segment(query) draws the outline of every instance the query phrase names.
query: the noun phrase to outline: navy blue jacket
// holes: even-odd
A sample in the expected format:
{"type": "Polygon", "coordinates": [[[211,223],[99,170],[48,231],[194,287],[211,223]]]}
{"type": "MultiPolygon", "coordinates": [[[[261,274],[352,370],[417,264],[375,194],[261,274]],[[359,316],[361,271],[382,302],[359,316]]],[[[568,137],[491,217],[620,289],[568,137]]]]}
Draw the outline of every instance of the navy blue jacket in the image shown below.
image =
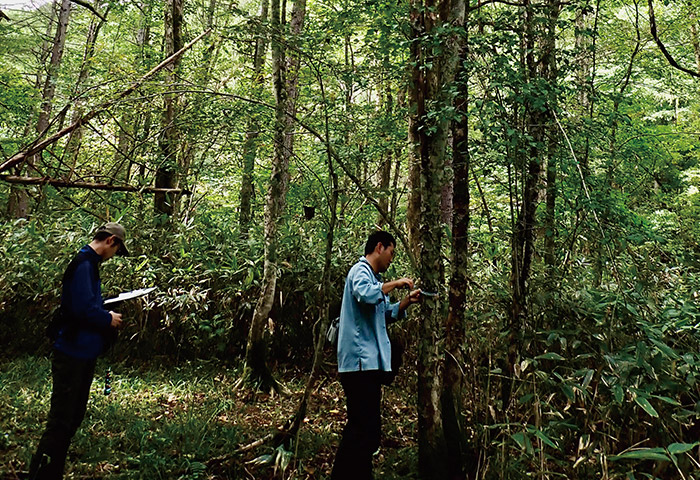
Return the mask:
{"type": "Polygon", "coordinates": [[[83,255],[83,259],[77,266],[74,273],[63,286],[61,304],[64,314],[69,319],[68,324],[61,329],[54,344],[55,349],[72,357],[83,359],[96,359],[106,348],[106,337],[109,333],[111,321],[111,314],[104,308],[101,290],[101,284],[98,272],[99,265],[102,259],[89,245],[85,245],[80,251],[83,255]],[[71,324],[78,327],[71,328],[71,324]]]}

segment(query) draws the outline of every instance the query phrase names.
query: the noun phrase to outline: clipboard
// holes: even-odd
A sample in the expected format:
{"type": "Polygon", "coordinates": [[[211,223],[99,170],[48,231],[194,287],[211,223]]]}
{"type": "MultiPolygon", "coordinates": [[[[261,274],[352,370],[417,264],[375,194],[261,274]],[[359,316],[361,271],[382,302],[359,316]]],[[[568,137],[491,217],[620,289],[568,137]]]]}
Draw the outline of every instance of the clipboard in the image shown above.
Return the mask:
{"type": "Polygon", "coordinates": [[[117,303],[128,300],[140,297],[145,295],[153,291],[157,287],[150,287],[148,288],[138,289],[127,292],[122,292],[116,297],[111,298],[104,301],[103,304],[106,305],[117,303]]]}

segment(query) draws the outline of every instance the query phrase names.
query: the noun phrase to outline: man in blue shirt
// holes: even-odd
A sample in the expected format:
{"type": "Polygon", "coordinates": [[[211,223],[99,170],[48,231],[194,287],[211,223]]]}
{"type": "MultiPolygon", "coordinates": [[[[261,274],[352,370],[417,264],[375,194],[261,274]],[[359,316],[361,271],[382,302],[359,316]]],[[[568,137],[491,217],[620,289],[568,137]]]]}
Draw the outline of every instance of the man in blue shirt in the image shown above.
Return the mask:
{"type": "Polygon", "coordinates": [[[61,313],[53,346],[52,368],[53,386],[50,410],[45,431],[30,465],[29,480],[51,480],[63,478],[67,453],[71,440],[84,418],[97,357],[103,353],[111,339],[122,324],[122,314],[104,309],[99,274],[99,266],[102,261],[107,260],[117,254],[124,255],[128,253],[125,245],[126,231],[119,223],[108,223],[98,228],[91,243],[83,247],[69,265],[64,275],[60,309],[61,313]]]}
{"type": "Polygon", "coordinates": [[[339,375],[347,400],[347,421],[334,463],[331,479],[372,480],[372,455],[379,447],[381,432],[381,386],[387,372],[391,372],[391,345],[387,332],[387,325],[404,317],[408,306],[421,300],[421,290],[413,290],[399,302],[391,303],[388,295],[392,290],[404,288],[413,289],[414,283],[408,277],[384,283],[380,274],[387,270],[393,259],[396,242],[390,232],[378,231],[370,235],[365,246],[365,254],[350,270],[346,279],[341,309],[337,350],[339,375]]]}

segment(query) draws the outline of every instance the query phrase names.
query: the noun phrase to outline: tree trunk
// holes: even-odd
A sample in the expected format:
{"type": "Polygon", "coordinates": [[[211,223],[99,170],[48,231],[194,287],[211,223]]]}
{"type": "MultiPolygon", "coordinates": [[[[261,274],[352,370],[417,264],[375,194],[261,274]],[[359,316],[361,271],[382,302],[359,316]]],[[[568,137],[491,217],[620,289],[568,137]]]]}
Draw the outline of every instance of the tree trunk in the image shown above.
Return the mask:
{"type": "MultiPolygon", "coordinates": [[[[412,78],[412,83],[409,93],[409,101],[411,106],[415,106],[416,111],[408,116],[409,171],[408,184],[409,191],[406,216],[407,230],[412,252],[416,260],[420,262],[420,217],[421,213],[420,168],[419,119],[425,115],[425,103],[422,97],[423,72],[413,67],[412,78]]],[[[420,21],[417,11],[412,11],[412,19],[414,38],[420,35],[422,26],[416,23],[420,21]]],[[[419,58],[420,54],[417,38],[411,44],[411,50],[412,58],[419,58]]]]}
{"type": "MultiPolygon", "coordinates": [[[[143,113],[129,118],[132,125],[130,127],[124,126],[120,131],[125,135],[131,134],[135,144],[132,149],[132,156],[129,160],[126,173],[126,180],[130,181],[132,169],[134,165],[133,157],[138,157],[141,148],[146,142],[150,135],[152,119],[152,110],[147,107],[143,113]]],[[[151,25],[153,6],[153,2],[141,2],[139,9],[143,14],[140,20],[143,23],[137,27],[136,34],[136,42],[139,47],[139,59],[142,66],[146,67],[150,66],[151,60],[151,55],[149,49],[150,43],[151,25]]],[[[141,162],[138,168],[137,179],[139,184],[145,182],[145,163],[141,162]]],[[[125,112],[125,116],[129,115],[125,112]]]]}
{"type": "MultiPolygon", "coordinates": [[[[554,89],[550,87],[549,91],[539,93],[545,97],[530,98],[524,111],[525,125],[531,140],[527,159],[522,159],[524,164],[522,201],[512,237],[512,261],[511,280],[512,296],[508,358],[508,365],[512,373],[520,354],[522,337],[521,333],[527,317],[528,285],[535,248],[536,234],[536,213],[542,182],[543,167],[547,162],[548,145],[547,134],[552,124],[553,95],[554,89]]],[[[533,5],[530,1],[526,0],[524,10],[525,15],[524,30],[525,63],[528,82],[540,81],[551,87],[554,81],[554,41],[555,27],[560,8],[555,0],[547,0],[544,10],[548,18],[538,18],[536,12],[544,5],[533,5]]],[[[507,410],[510,399],[511,388],[504,388],[503,408],[507,410]]]]}
{"type": "MultiPolygon", "coordinates": [[[[332,250],[337,219],[337,209],[339,192],[338,179],[331,153],[327,150],[327,163],[330,180],[331,193],[329,199],[329,222],[326,237],[326,244],[323,270],[318,298],[321,306],[319,313],[319,324],[318,335],[316,339],[312,367],[303,395],[296,412],[292,427],[289,431],[289,435],[296,435],[306,414],[309,400],[317,379],[320,374],[327,329],[330,323],[330,305],[329,301],[331,289],[331,264],[333,256],[332,250]]],[[[324,106],[326,142],[330,143],[329,123],[326,98],[324,92],[324,106]]]]}
{"type": "MultiPolygon", "coordinates": [[[[178,131],[176,123],[178,95],[170,93],[165,93],[163,99],[163,108],[161,120],[162,131],[159,142],[161,157],[155,176],[155,188],[177,188],[178,184],[179,163],[178,146],[178,131]]],[[[183,0],[167,0],[165,7],[165,53],[168,57],[183,47],[182,33],[183,23],[183,0]]],[[[171,217],[176,213],[176,206],[177,196],[166,194],[156,194],[154,198],[155,211],[171,217]]],[[[180,63],[180,57],[166,67],[166,82],[170,85],[175,83],[180,63]]]]}
{"type": "MultiPolygon", "coordinates": [[[[384,130],[382,134],[388,146],[385,150],[382,156],[382,162],[379,170],[378,195],[379,206],[391,216],[390,207],[391,207],[389,189],[391,180],[392,164],[392,160],[394,149],[390,144],[389,139],[390,132],[384,130]]],[[[391,88],[391,82],[387,80],[384,89],[384,112],[387,123],[393,114],[393,98],[391,88]]],[[[381,229],[385,222],[383,215],[378,215],[376,224],[381,229]]]]}
{"type": "MultiPolygon", "coordinates": [[[[254,177],[255,161],[257,153],[257,140],[260,130],[259,121],[256,114],[250,114],[243,150],[243,170],[241,179],[239,224],[241,237],[247,239],[252,218],[254,193],[254,177]]],[[[263,70],[267,47],[267,39],[262,35],[257,36],[253,61],[253,72],[254,98],[260,97],[265,80],[263,70]]],[[[261,26],[268,22],[268,0],[262,0],[259,18],[261,26]]]]}
{"type": "MultiPolygon", "coordinates": [[[[591,23],[591,5],[587,2],[580,7],[576,13],[575,22],[575,35],[576,57],[577,70],[576,71],[576,80],[578,91],[578,112],[582,120],[590,117],[592,105],[592,94],[593,80],[592,76],[593,54],[592,50],[594,46],[592,34],[589,31],[591,23]]],[[[583,151],[581,157],[581,166],[587,178],[589,169],[589,158],[590,142],[587,134],[585,135],[583,151]]]]}
{"type": "MultiPolygon", "coordinates": [[[[267,364],[267,346],[264,336],[265,328],[274,297],[277,277],[277,269],[278,225],[284,211],[289,180],[289,162],[293,151],[294,119],[296,112],[298,74],[300,62],[296,49],[287,57],[285,53],[283,31],[284,19],[279,0],[272,0],[271,5],[271,26],[273,32],[279,33],[279,38],[272,43],[273,69],[273,87],[276,99],[272,171],[268,187],[264,218],[264,261],[263,286],[253,315],[246,348],[246,359],[242,381],[256,385],[265,390],[272,388],[279,389],[279,385],[274,379],[267,364]]],[[[306,7],[306,0],[295,0],[290,25],[290,45],[296,45],[303,27],[306,7]]]]}
{"type": "Polygon", "coordinates": [[[464,66],[467,60],[466,39],[465,39],[457,77],[459,92],[456,108],[460,115],[453,123],[453,173],[452,245],[451,272],[449,284],[449,306],[445,329],[446,349],[442,398],[441,403],[449,463],[448,474],[450,479],[465,479],[468,471],[474,470],[477,454],[467,451],[464,418],[462,414],[465,383],[462,368],[464,364],[463,347],[466,337],[465,311],[467,310],[466,286],[468,282],[469,260],[468,230],[470,219],[469,213],[470,203],[469,178],[470,171],[468,113],[468,79],[464,66]]]}
{"type": "MultiPolygon", "coordinates": [[[[38,138],[42,137],[48,130],[55,92],[57,74],[60,67],[64,49],[66,36],[72,4],[70,0],[62,0],[51,52],[51,58],[47,70],[42,95],[42,100],[39,115],[35,129],[38,138]]],[[[12,189],[10,196],[8,208],[9,214],[14,218],[28,218],[30,211],[29,196],[27,190],[21,187],[12,189]]],[[[41,160],[41,154],[37,154],[27,158],[25,162],[29,171],[41,160]]],[[[15,170],[19,176],[23,169],[21,165],[15,170]]]]}
{"type": "MultiPolygon", "coordinates": [[[[419,189],[413,177],[412,188],[413,215],[420,208],[420,279],[425,290],[439,291],[444,283],[445,275],[441,252],[443,240],[442,207],[443,192],[447,179],[445,174],[450,121],[443,115],[431,115],[427,108],[440,109],[451,105],[452,100],[448,93],[456,74],[461,43],[458,38],[464,24],[465,4],[462,0],[442,0],[437,3],[431,0],[414,0],[411,5],[413,79],[410,97],[416,111],[410,125],[411,142],[414,146],[412,162],[412,176],[419,172],[419,189]],[[437,37],[442,43],[440,53],[436,55],[434,45],[437,37]],[[440,31],[447,24],[455,29],[447,29],[440,31]]],[[[448,442],[445,433],[441,400],[443,392],[441,361],[444,357],[440,347],[446,310],[443,303],[427,298],[422,304],[418,344],[418,419],[419,473],[423,479],[443,480],[449,477],[450,464],[448,442]]],[[[416,247],[414,231],[412,243],[416,247]]]]}
{"type": "MultiPolygon", "coordinates": [[[[104,22],[100,17],[93,16],[89,25],[86,40],[85,49],[77,81],[73,91],[75,99],[71,123],[74,123],[84,115],[85,97],[81,95],[80,89],[88,77],[89,71],[89,64],[95,52],[95,45],[100,29],[104,22]]],[[[73,131],[69,136],[66,147],[66,152],[65,156],[70,164],[71,168],[69,179],[74,171],[77,163],[77,159],[82,138],[82,125],[73,131]]],[[[108,8],[104,16],[108,13],[108,8]]]]}

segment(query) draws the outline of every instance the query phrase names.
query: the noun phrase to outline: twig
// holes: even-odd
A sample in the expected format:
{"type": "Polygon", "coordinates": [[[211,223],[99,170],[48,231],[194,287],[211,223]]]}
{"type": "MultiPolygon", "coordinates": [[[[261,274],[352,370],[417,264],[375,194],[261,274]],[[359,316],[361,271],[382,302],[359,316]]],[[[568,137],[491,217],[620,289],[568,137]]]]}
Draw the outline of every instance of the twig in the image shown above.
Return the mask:
{"type": "MultiPolygon", "coordinates": [[[[561,124],[555,111],[552,110],[553,117],[563,134],[566,140],[580,176],[584,192],[589,202],[592,200],[583,172],[579,163],[572,145],[565,130],[561,124]]],[[[615,258],[607,242],[604,243],[613,266],[614,273],[620,287],[621,287],[621,282],[615,258]]],[[[593,216],[600,230],[601,235],[604,240],[606,238],[604,229],[595,209],[592,209],[593,216]]]]}

